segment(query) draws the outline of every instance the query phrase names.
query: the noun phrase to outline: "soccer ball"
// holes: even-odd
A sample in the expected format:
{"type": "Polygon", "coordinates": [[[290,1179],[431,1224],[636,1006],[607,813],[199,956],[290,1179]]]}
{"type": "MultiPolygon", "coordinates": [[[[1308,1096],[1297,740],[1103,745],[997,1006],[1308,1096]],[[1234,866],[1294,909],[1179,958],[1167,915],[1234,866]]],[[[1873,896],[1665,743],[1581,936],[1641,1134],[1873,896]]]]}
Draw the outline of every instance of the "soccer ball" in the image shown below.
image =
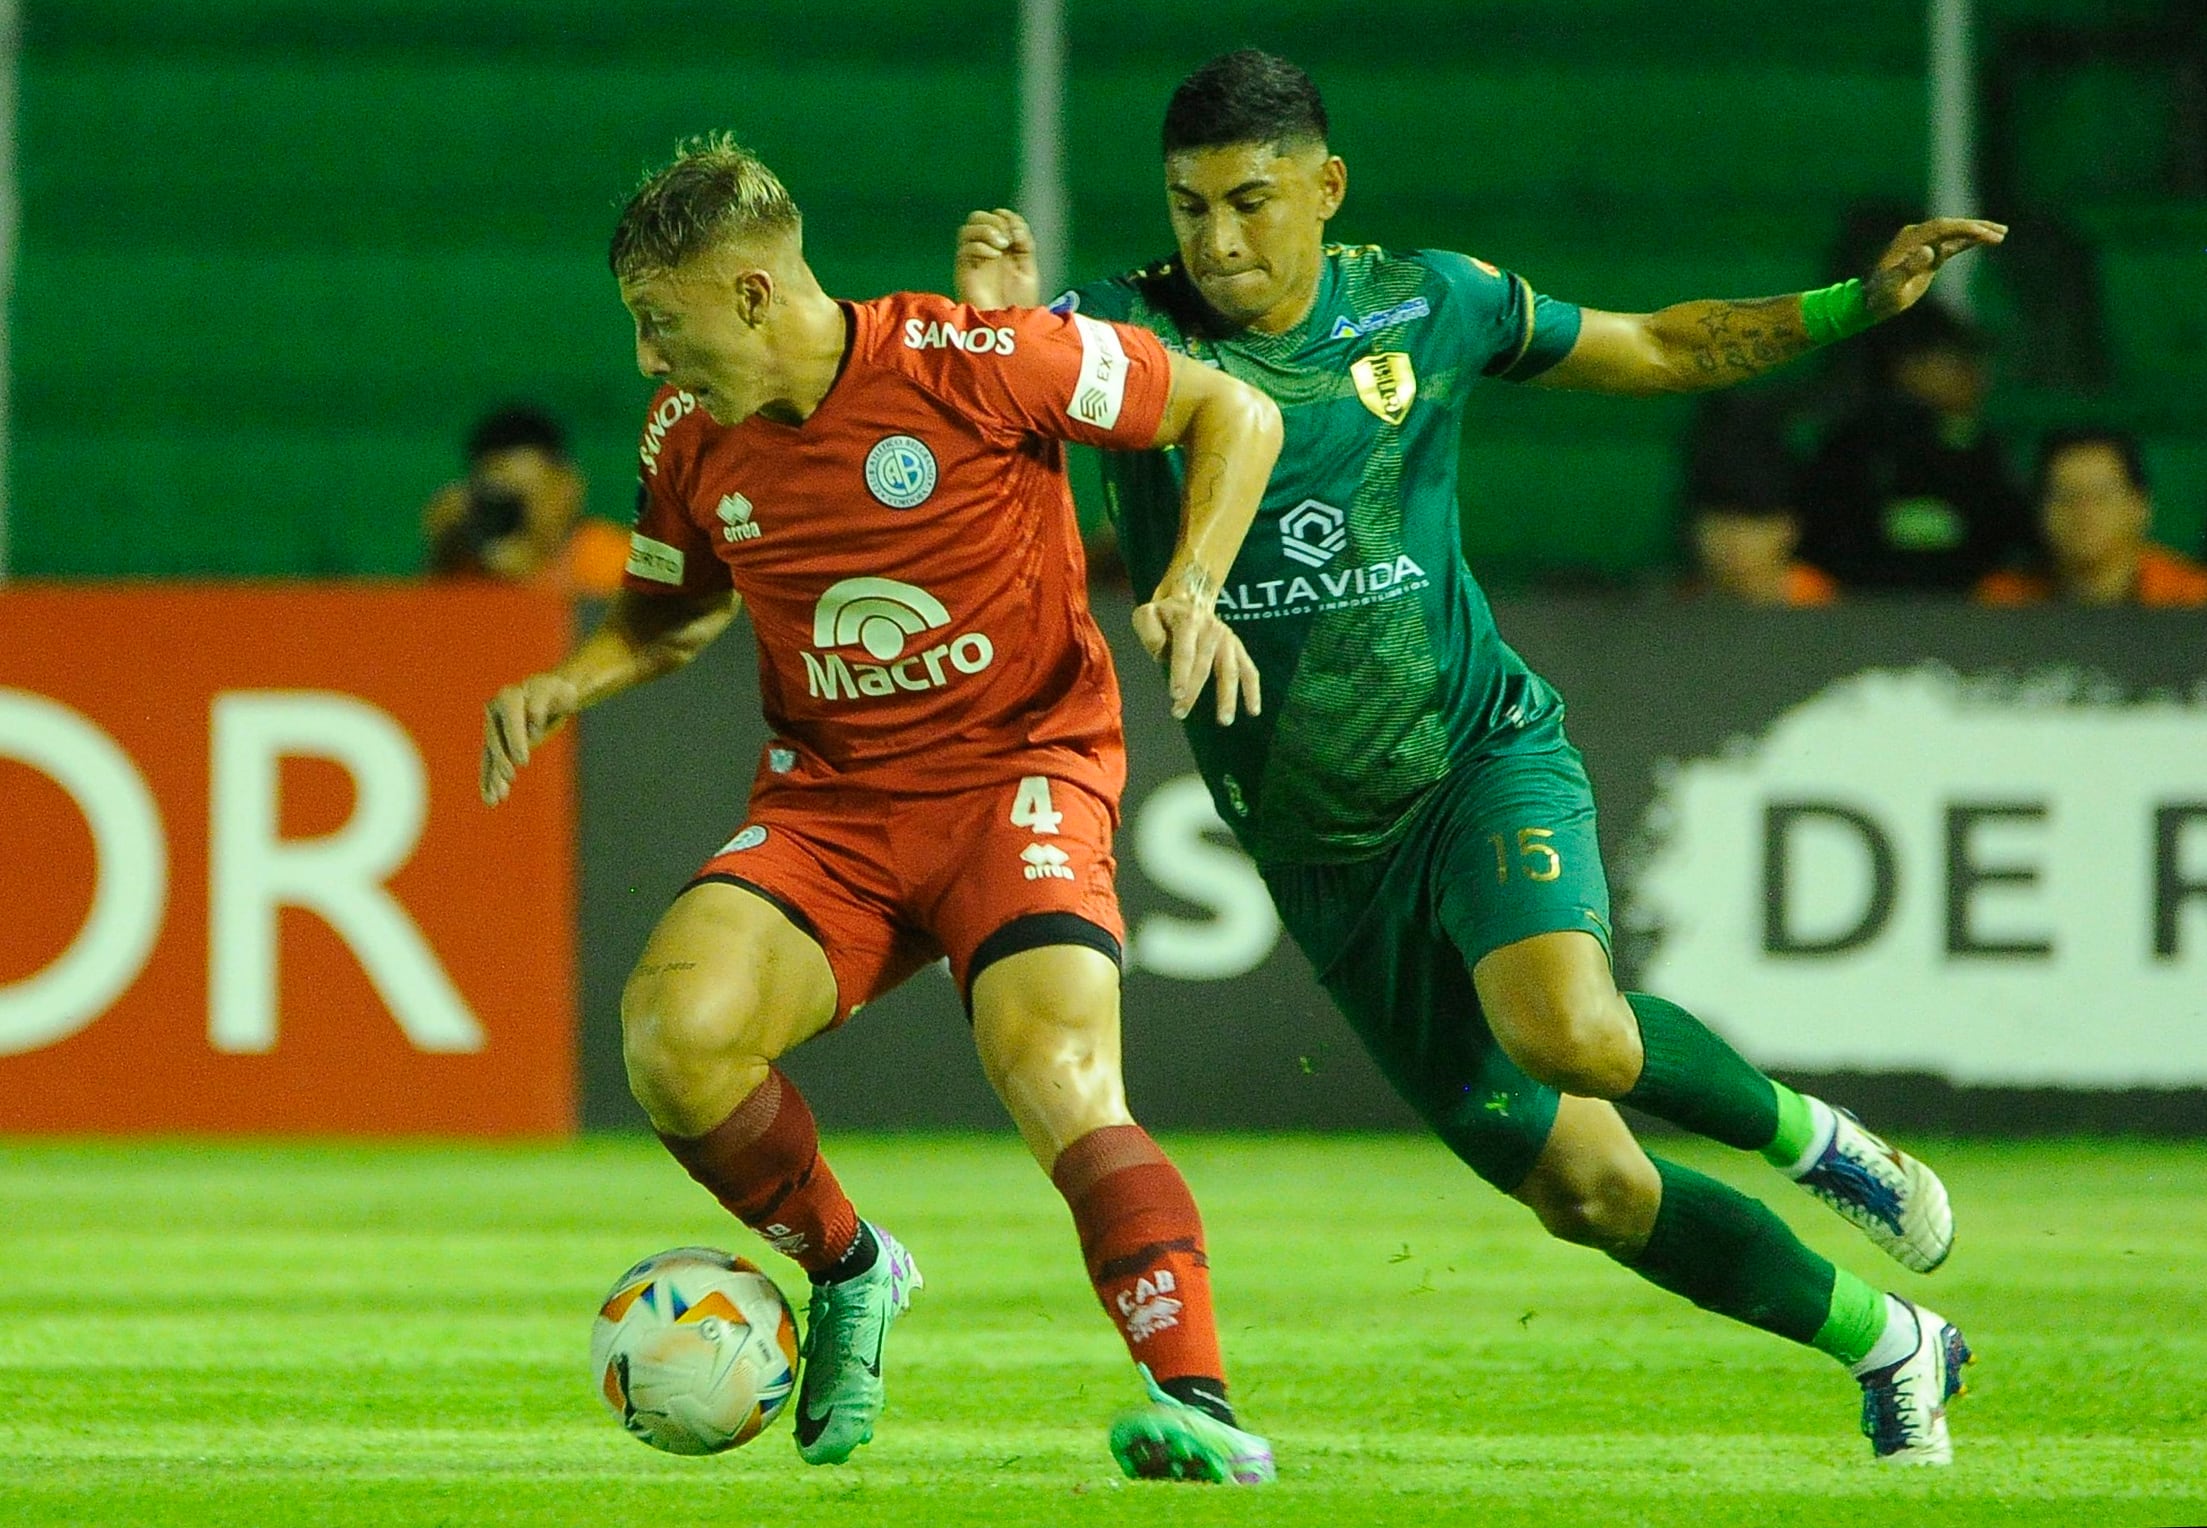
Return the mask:
{"type": "Polygon", "coordinates": [[[593,1322],[591,1356],[599,1394],[627,1431],[656,1448],[683,1456],[716,1453],[743,1444],[763,1431],[784,1408],[795,1387],[799,1356],[795,1316],[778,1286],[752,1263],[711,1248],[685,1247],[659,1253],[634,1265],[616,1280],[593,1322]]]}

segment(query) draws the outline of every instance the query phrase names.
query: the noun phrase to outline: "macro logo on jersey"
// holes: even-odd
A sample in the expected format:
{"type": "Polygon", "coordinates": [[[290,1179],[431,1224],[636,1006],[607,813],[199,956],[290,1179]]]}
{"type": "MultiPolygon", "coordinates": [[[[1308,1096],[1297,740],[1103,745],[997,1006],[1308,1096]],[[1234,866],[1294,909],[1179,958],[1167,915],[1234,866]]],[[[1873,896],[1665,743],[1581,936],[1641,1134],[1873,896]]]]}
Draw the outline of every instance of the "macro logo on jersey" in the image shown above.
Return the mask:
{"type": "Polygon", "coordinates": [[[749,851],[762,845],[767,840],[768,830],[761,824],[746,827],[724,844],[718,853],[723,854],[749,851]]]}
{"type": "Polygon", "coordinates": [[[866,458],[864,472],[869,491],[882,503],[893,509],[909,509],[925,501],[934,491],[939,474],[935,457],[924,443],[908,434],[885,437],[874,445],[866,458]]]}
{"type": "Polygon", "coordinates": [[[1324,566],[1346,547],[1345,512],[1315,499],[1306,499],[1283,515],[1280,521],[1281,551],[1288,559],[1314,568],[1324,566]]]}
{"type": "Polygon", "coordinates": [[[1116,425],[1122,408],[1129,363],[1117,331],[1111,325],[1074,314],[1073,319],[1082,343],[1082,362],[1068,410],[1072,416],[1099,429],[1109,429],[1116,425]]]}
{"type": "Polygon", "coordinates": [[[1417,382],[1410,355],[1403,351],[1376,352],[1360,359],[1350,369],[1360,399],[1370,411],[1391,425],[1400,425],[1407,416],[1417,394],[1417,382]]]}
{"type": "Polygon", "coordinates": [[[747,497],[739,493],[730,493],[722,498],[715,512],[722,523],[724,540],[731,542],[754,539],[762,535],[762,528],[753,521],[754,507],[747,497]]]}
{"type": "Polygon", "coordinates": [[[949,610],[930,592],[906,583],[880,577],[854,577],[832,585],[816,604],[813,640],[818,652],[803,653],[810,696],[830,701],[925,691],[948,685],[956,675],[975,675],[990,667],[996,652],[987,635],[974,631],[907,653],[910,642],[951,625],[949,610]],[[831,649],[859,647],[873,662],[847,657],[831,649]]]}
{"type": "Polygon", "coordinates": [[[1352,319],[1346,315],[1338,316],[1329,337],[1334,339],[1359,338],[1399,324],[1407,323],[1430,316],[1431,306],[1425,298],[1417,297],[1386,310],[1352,319]]]}
{"type": "Polygon", "coordinates": [[[656,476],[661,452],[667,435],[673,426],[696,409],[697,401],[690,393],[678,391],[661,401],[648,417],[639,451],[642,468],[649,475],[656,476]]]}
{"type": "Polygon", "coordinates": [[[1016,331],[1011,327],[981,327],[969,331],[947,323],[930,323],[914,317],[905,322],[903,343],[906,348],[921,350],[951,348],[973,355],[991,354],[1012,355],[1016,349],[1016,331]]]}

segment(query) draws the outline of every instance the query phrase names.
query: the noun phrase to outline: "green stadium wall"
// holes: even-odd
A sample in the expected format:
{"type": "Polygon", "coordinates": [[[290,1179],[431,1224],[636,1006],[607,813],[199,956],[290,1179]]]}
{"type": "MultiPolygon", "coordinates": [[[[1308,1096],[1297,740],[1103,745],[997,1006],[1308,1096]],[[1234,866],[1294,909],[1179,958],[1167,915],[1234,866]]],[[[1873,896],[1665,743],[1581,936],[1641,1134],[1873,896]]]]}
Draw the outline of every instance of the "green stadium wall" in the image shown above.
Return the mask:
{"type": "MultiPolygon", "coordinates": [[[[950,234],[967,210],[1012,198],[1017,158],[1016,4],[798,0],[703,8],[656,0],[485,0],[27,0],[17,129],[22,218],[13,321],[12,564],[25,576],[401,576],[419,568],[418,506],[455,468],[468,420],[513,397],[539,398],[572,422],[596,513],[625,518],[643,384],[601,258],[622,193],[684,134],[731,127],[775,165],[807,209],[811,255],[831,290],[858,297],[946,283],[950,234]]],[[[1070,0],[1067,126],[1075,275],[1132,265],[1166,247],[1154,130],[1172,83],[1212,51],[1255,42],[1303,60],[1327,90],[1352,194],[1334,230],[1346,240],[1457,247],[1516,268],[1553,294],[1612,309],[1795,289],[1817,281],[1842,209],[1861,198],[1914,202],[1926,177],[1922,0],[1856,0],[1823,26],[1762,0],[1407,0],[1384,8],[1298,0],[1070,0]]],[[[1556,571],[1624,578],[1670,557],[1680,401],[1602,404],[1493,387],[1470,408],[1466,544],[1490,579],[1556,571]]],[[[2189,540],[2207,496],[2207,404],[2166,385],[2171,366],[2132,294],[2180,289],[2179,336],[2198,346],[2196,225],[2144,230],[2128,210],[2147,189],[2108,177],[2102,161],[2152,131],[2159,86],[2105,71],[2040,89],[2024,145],[2043,195],[2101,210],[2118,367],[2137,384],[2113,399],[2171,474],[2171,533],[2189,540]]],[[[1986,0],[1987,29],[2153,13],[2150,4],[1986,0]]],[[[2071,393],[2020,391],[2002,409],[2025,431],[2088,406],[2071,393]]]]}

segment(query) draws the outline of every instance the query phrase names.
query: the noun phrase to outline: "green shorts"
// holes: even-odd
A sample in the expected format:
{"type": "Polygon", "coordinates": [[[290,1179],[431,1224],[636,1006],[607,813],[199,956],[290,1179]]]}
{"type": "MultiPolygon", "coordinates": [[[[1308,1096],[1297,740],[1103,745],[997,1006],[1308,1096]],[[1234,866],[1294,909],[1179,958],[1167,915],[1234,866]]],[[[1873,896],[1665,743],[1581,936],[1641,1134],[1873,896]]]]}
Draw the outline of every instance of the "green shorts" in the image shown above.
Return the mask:
{"type": "Polygon", "coordinates": [[[1563,736],[1560,719],[1520,739],[1510,750],[1465,760],[1421,802],[1404,837],[1373,859],[1334,865],[1273,864],[1262,870],[1287,930],[1311,961],[1322,983],[1395,1089],[1469,1166],[1505,1193],[1514,1191],[1534,1164],[1553,1125],[1559,1094],[1522,1073],[1496,1043],[1479,1006],[1469,971],[1490,951],[1538,934],[1577,928],[1610,945],[1608,888],[1599,853],[1592,795],[1579,753],[1563,736]]]}

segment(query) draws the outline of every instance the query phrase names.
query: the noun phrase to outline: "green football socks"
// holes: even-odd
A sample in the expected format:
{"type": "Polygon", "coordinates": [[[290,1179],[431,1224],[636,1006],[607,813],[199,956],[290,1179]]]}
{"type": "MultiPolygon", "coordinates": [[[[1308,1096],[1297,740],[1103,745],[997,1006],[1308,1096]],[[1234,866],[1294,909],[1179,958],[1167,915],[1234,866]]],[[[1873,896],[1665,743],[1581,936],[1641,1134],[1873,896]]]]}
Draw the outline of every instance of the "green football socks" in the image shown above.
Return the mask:
{"type": "Polygon", "coordinates": [[[1645,1247],[1628,1265],[1649,1281],[1705,1309],[1817,1349],[1850,1366],[1859,1363],[1884,1332],[1888,1309],[1883,1293],[1810,1251],[1769,1208],[1713,1179],[1658,1158],[1651,1158],[1660,1178],[1662,1195],[1656,1221],[1645,1247]]]}
{"type": "Polygon", "coordinates": [[[1772,1148],[1785,1122],[1779,1088],[1720,1037],[1676,1004],[1647,994],[1627,993],[1626,998],[1638,1021],[1645,1053],[1642,1074],[1620,1101],[1700,1135],[1745,1151],[1772,1148]]]}
{"type": "Polygon", "coordinates": [[[1762,1149],[1763,1157],[1773,1165],[1793,1175],[1806,1168],[1801,1160],[1820,1142],[1828,1143],[1831,1124],[1829,1106],[1803,1096],[1780,1083],[1772,1082],[1777,1101],[1778,1125],[1774,1139],[1762,1149]]]}

